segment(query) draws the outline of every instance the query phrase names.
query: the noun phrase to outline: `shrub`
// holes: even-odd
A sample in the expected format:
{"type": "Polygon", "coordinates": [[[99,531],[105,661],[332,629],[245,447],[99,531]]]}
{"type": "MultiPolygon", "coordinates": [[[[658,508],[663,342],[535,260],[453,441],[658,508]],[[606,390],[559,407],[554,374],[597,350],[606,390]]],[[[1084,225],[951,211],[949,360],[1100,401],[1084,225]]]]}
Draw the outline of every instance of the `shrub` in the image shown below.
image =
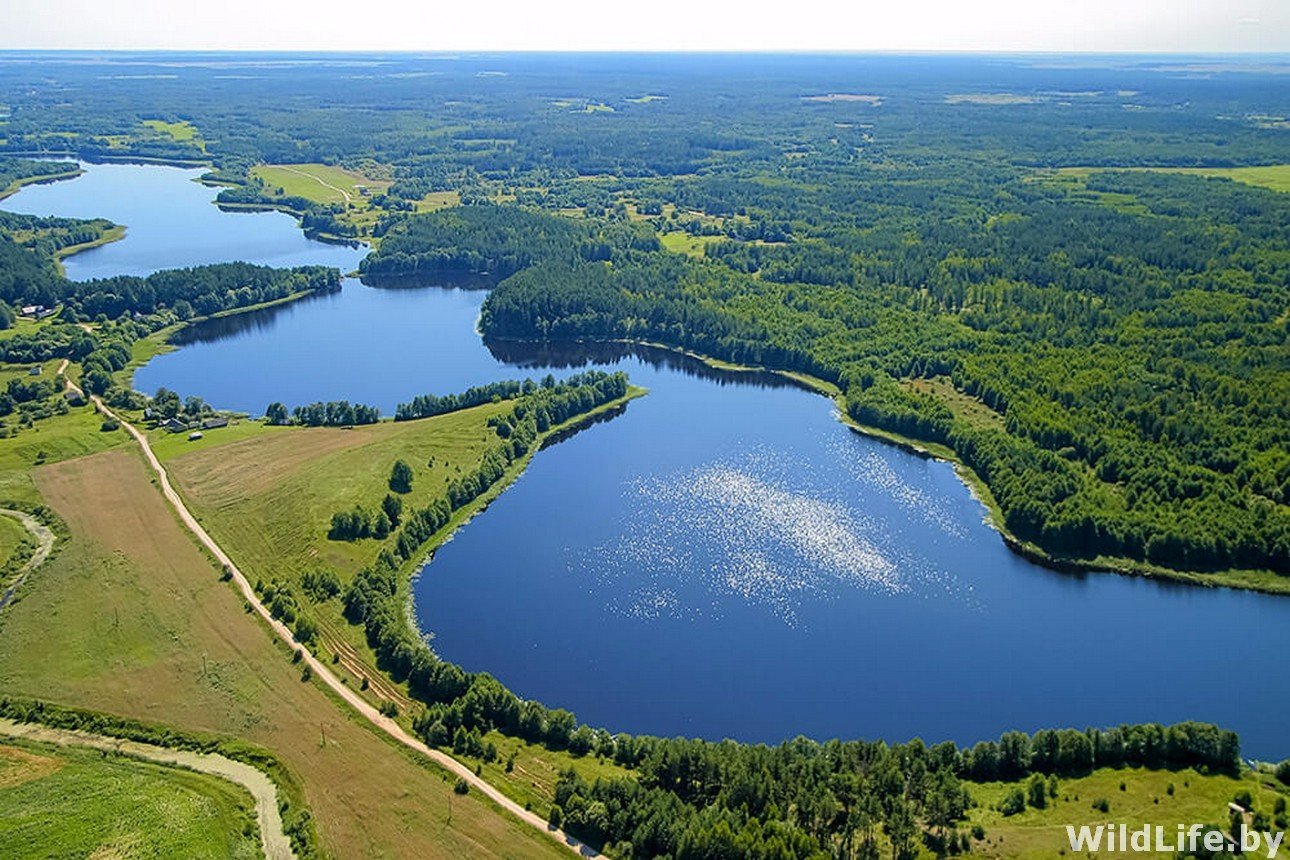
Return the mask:
{"type": "Polygon", "coordinates": [[[1026,804],[1026,799],[1021,787],[1014,787],[1000,805],[999,810],[1006,817],[1021,813],[1025,810],[1026,804]]]}
{"type": "Polygon", "coordinates": [[[469,785],[463,777],[459,777],[454,785],[454,793],[461,795],[466,795],[469,791],[469,785]]]}
{"type": "Polygon", "coordinates": [[[1026,791],[1028,804],[1035,808],[1042,809],[1046,807],[1047,795],[1047,788],[1044,778],[1039,774],[1033,774],[1027,782],[1026,791]]]}

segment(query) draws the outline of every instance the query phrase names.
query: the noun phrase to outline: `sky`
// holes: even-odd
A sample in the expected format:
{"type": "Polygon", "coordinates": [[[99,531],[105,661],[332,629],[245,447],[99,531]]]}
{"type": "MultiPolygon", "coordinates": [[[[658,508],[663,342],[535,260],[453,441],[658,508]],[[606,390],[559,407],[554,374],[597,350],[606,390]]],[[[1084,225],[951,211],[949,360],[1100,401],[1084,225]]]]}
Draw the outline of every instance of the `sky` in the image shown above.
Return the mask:
{"type": "Polygon", "coordinates": [[[447,0],[223,0],[199,3],[159,0],[5,0],[0,5],[0,48],[463,51],[470,50],[547,50],[1002,51],[1218,53],[1290,51],[1290,0],[789,0],[643,0],[447,0]]]}

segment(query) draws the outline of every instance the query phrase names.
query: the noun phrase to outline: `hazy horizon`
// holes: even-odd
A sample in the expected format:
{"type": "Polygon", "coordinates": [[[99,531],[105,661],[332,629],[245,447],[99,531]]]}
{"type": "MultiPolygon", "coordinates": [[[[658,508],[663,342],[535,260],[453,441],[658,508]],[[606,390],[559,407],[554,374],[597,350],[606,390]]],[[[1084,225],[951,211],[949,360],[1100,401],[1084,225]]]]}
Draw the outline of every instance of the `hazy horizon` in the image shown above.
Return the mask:
{"type": "Polygon", "coordinates": [[[111,3],[70,0],[54,8],[34,0],[11,0],[0,37],[0,50],[319,52],[473,52],[900,53],[1274,54],[1290,52],[1290,4],[1274,0],[1087,0],[1078,4],[996,0],[968,4],[947,0],[914,0],[894,8],[886,4],[832,0],[800,0],[789,15],[752,7],[731,9],[676,0],[658,0],[647,9],[607,9],[595,0],[549,0],[543,3],[500,0],[487,8],[455,6],[431,10],[411,0],[375,0],[356,15],[351,4],[230,0],[215,7],[176,8],[158,0],[123,0],[111,3]]]}

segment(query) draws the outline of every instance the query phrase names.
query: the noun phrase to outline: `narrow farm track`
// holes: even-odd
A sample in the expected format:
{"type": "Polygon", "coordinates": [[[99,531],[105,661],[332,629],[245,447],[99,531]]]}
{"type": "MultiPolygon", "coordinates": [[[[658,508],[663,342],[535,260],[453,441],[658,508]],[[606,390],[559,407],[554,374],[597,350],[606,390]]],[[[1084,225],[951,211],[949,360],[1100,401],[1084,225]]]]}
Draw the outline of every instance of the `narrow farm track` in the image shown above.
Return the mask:
{"type": "Polygon", "coordinates": [[[30,513],[14,509],[0,508],[0,515],[8,516],[18,520],[37,542],[37,549],[20,570],[15,580],[0,596],[0,612],[4,609],[28,575],[48,558],[53,549],[55,538],[53,532],[30,513]]]}
{"type": "Polygon", "coordinates": [[[317,176],[304,171],[284,165],[279,168],[288,172],[314,180],[325,187],[335,191],[341,194],[347,204],[351,202],[351,198],[349,193],[343,189],[329,183],[317,176]]]}
{"type": "Polygon", "coordinates": [[[229,556],[208,533],[189,510],[171,484],[167,472],[153,451],[144,433],[112,411],[97,395],[90,395],[99,413],[116,420],[138,443],[150,468],[156,475],[158,486],[182,523],[228,572],[244,598],[278,638],[301,653],[302,660],[317,677],[364,718],[397,742],[423,755],[461,779],[506,812],[555,839],[575,853],[587,857],[599,857],[598,852],[557,828],[551,828],[543,818],[524,808],[473,772],[471,768],[448,754],[428,746],[407,732],[393,719],[385,716],[331,672],[329,666],[306,647],[296,642],[290,629],[271,615],[245,576],[229,556]]]}
{"type": "Polygon", "coordinates": [[[7,719],[0,719],[0,735],[64,746],[84,747],[113,752],[166,765],[182,767],[215,776],[245,788],[254,800],[265,860],[295,860],[296,856],[284,831],[279,811],[276,785],[266,774],[252,766],[217,754],[170,748],[75,730],[58,729],[36,724],[14,722],[7,719]]]}

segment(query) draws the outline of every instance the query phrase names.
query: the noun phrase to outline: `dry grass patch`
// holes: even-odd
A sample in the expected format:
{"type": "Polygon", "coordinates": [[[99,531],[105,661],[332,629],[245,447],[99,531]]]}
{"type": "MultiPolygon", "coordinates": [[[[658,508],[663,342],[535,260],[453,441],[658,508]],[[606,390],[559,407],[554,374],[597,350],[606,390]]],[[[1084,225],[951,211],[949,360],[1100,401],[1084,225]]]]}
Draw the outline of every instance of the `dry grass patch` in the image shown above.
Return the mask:
{"type": "Polygon", "coordinates": [[[11,745],[0,743],[0,790],[12,788],[27,782],[45,777],[54,773],[62,767],[62,762],[55,757],[42,755],[11,745]]]}

